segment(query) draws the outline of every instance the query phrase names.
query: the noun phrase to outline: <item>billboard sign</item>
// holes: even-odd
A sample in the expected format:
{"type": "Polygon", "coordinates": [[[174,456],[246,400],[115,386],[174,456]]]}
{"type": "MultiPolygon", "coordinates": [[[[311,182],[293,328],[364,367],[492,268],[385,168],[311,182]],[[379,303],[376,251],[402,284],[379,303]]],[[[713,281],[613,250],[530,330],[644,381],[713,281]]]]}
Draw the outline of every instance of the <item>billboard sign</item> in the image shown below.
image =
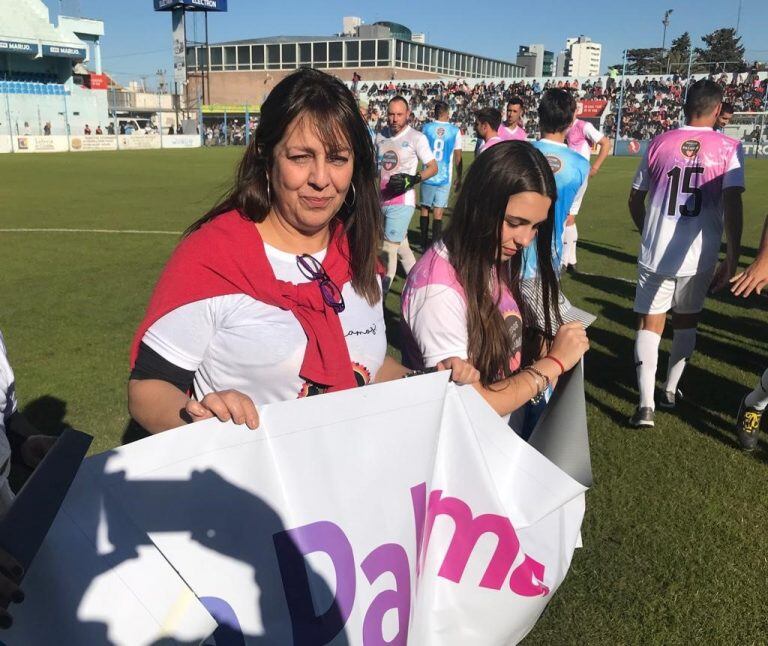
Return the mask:
{"type": "Polygon", "coordinates": [[[645,140],[629,139],[627,140],[621,139],[614,142],[614,155],[619,156],[627,156],[642,157],[647,149],[650,140],[645,140]]]}
{"type": "Polygon", "coordinates": [[[753,143],[743,143],[744,156],[755,157],[768,158],[768,143],[759,144],[753,143]]]}
{"type": "Polygon", "coordinates": [[[155,11],[168,11],[177,8],[181,8],[189,10],[223,12],[227,12],[227,0],[154,0],[154,7],[155,11]]]}
{"type": "Polygon", "coordinates": [[[6,53],[8,54],[13,53],[34,55],[38,55],[38,45],[34,43],[25,43],[16,41],[0,40],[0,53],[6,53]]]}
{"type": "Polygon", "coordinates": [[[87,55],[87,49],[83,47],[72,46],[68,45],[48,45],[42,44],[42,56],[59,57],[77,59],[85,59],[87,55]]]}
{"type": "Polygon", "coordinates": [[[607,104],[607,101],[598,99],[585,99],[578,102],[577,105],[576,117],[584,119],[589,119],[596,118],[601,116],[607,104]]]}

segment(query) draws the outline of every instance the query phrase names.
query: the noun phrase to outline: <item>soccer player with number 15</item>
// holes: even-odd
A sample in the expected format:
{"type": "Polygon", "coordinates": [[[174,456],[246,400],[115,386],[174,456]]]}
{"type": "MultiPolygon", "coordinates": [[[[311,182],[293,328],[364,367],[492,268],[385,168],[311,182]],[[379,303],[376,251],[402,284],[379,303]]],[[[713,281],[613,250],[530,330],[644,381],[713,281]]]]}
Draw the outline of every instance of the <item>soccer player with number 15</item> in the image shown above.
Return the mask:
{"type": "Polygon", "coordinates": [[[690,86],[684,107],[687,125],[660,135],[652,140],[634,178],[629,200],[630,213],[642,236],[634,310],[638,315],[638,331],[635,346],[635,359],[640,399],[639,406],[628,422],[634,427],[654,426],[654,392],[659,346],[668,311],[672,311],[673,340],[665,383],[660,393],[659,407],[673,409],[679,396],[678,383],[695,347],[697,322],[708,290],[717,291],[725,287],[736,271],[740,252],[743,215],[741,194],[745,188],[743,152],[740,142],[713,130],[721,109],[722,88],[711,80],[700,80],[690,86]],[[727,250],[725,261],[717,265],[723,229],[726,235],[727,250]],[[650,198],[646,209],[646,194],[650,198]]]}

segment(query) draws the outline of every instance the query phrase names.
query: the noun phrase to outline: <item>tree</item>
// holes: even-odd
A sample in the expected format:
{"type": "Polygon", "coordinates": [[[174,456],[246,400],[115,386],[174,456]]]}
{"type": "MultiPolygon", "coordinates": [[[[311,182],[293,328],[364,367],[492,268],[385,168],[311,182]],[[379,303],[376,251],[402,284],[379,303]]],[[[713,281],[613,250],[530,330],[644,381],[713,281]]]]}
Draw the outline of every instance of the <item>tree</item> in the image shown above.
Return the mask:
{"type": "Polygon", "coordinates": [[[745,71],[746,65],[744,58],[745,49],[741,44],[741,38],[737,36],[735,28],[720,28],[702,37],[702,40],[706,46],[705,48],[696,48],[696,53],[702,63],[707,63],[708,71],[713,73],[721,71],[734,72],[745,71]]]}
{"type": "Polygon", "coordinates": [[[663,49],[658,48],[636,48],[627,50],[627,73],[640,75],[651,74],[657,74],[662,71],[663,49]]]}
{"type": "Polygon", "coordinates": [[[666,69],[678,74],[685,73],[688,63],[691,50],[691,40],[688,32],[685,32],[681,35],[673,40],[667,54],[667,64],[666,69]]]}

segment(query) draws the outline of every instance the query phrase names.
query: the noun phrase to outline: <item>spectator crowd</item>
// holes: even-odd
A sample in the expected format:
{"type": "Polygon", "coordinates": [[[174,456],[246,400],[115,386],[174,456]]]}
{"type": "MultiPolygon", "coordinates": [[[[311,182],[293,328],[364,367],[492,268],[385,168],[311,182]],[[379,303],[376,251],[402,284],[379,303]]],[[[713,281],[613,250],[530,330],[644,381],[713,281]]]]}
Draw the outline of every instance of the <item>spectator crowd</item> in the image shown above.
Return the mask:
{"type": "MultiPolygon", "coordinates": [[[[462,134],[473,134],[474,114],[477,110],[488,107],[499,109],[503,115],[506,102],[515,95],[523,99],[525,109],[525,128],[529,136],[538,138],[540,133],[536,110],[543,92],[552,87],[569,89],[576,94],[577,100],[594,99],[607,101],[602,113],[601,126],[603,133],[612,138],[616,137],[616,121],[622,82],[620,78],[608,76],[583,80],[506,80],[472,83],[465,80],[412,82],[359,82],[354,84],[362,105],[367,106],[370,126],[378,132],[386,123],[386,108],[388,100],[395,95],[402,95],[410,102],[412,126],[419,128],[430,119],[437,101],[444,101],[450,105],[452,122],[460,127],[462,134]]],[[[649,139],[661,133],[679,126],[682,122],[682,107],[688,78],[676,75],[635,77],[625,80],[622,104],[620,139],[649,139]]],[[[724,87],[724,100],[733,106],[735,112],[756,112],[768,110],[765,102],[767,81],[754,72],[747,74],[724,74],[710,77],[724,87]]]]}

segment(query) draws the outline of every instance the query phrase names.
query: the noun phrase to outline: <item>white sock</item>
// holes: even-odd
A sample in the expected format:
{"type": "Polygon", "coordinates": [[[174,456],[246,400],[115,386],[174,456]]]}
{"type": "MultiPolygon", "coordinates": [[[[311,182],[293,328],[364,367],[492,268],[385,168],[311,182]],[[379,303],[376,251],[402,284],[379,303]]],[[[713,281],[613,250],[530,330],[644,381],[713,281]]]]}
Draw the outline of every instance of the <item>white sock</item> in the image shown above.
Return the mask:
{"type": "Polygon", "coordinates": [[[407,275],[415,264],[416,260],[415,256],[411,250],[407,236],[406,236],[399,246],[397,252],[406,274],[407,275]]]}
{"type": "Polygon", "coordinates": [[[766,369],[756,387],[752,392],[748,394],[745,400],[745,404],[750,407],[760,410],[764,410],[768,404],[768,369],[766,369]]]}
{"type": "Polygon", "coordinates": [[[576,245],[578,238],[577,225],[564,226],[562,241],[563,239],[563,260],[562,264],[566,266],[576,264],[576,245]]]}
{"type": "Polygon", "coordinates": [[[391,284],[396,274],[397,266],[398,244],[384,240],[382,244],[382,248],[385,256],[386,256],[386,263],[387,269],[386,276],[388,279],[388,284],[391,284]]]}
{"type": "Polygon", "coordinates": [[[696,328],[688,328],[686,329],[675,329],[673,335],[673,340],[669,358],[667,377],[666,383],[664,387],[665,391],[674,393],[677,391],[677,387],[686,365],[690,358],[694,350],[696,341],[696,328]]]}
{"type": "Polygon", "coordinates": [[[640,398],[640,407],[649,407],[655,410],[654,398],[655,380],[658,361],[658,350],[661,338],[660,334],[647,330],[639,330],[636,337],[635,350],[636,371],[640,398]]]}

